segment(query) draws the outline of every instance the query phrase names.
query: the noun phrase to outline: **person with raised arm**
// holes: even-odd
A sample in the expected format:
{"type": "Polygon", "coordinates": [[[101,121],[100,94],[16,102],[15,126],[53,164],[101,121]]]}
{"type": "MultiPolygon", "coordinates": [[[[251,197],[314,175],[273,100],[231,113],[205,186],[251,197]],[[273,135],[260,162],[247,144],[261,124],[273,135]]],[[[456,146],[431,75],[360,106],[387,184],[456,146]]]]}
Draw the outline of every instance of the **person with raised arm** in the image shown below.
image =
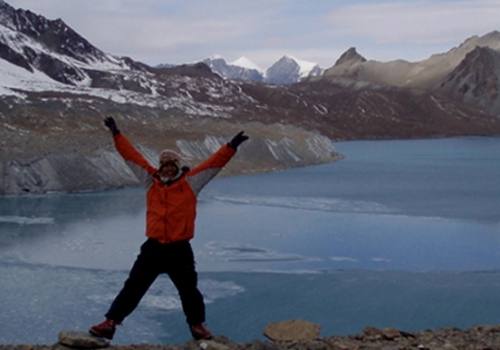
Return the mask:
{"type": "Polygon", "coordinates": [[[178,291],[183,309],[189,329],[194,339],[212,339],[212,334],[205,325],[205,307],[203,297],[197,287],[197,276],[193,252],[189,241],[194,237],[197,199],[197,195],[212,178],[218,174],[234,155],[239,145],[249,138],[242,131],[203,162],[192,169],[183,165],[181,156],[173,150],[164,150],[159,154],[159,168],[152,166],[120,131],[112,117],[108,117],[103,121],[113,135],[115,147],[130,168],[146,189],[146,232],[147,240],[142,245],[138,256],[123,287],[114,300],[105,316],[105,320],[89,329],[91,335],[112,339],[119,324],[133,311],[156,278],[162,273],[167,273],[178,291]]]}

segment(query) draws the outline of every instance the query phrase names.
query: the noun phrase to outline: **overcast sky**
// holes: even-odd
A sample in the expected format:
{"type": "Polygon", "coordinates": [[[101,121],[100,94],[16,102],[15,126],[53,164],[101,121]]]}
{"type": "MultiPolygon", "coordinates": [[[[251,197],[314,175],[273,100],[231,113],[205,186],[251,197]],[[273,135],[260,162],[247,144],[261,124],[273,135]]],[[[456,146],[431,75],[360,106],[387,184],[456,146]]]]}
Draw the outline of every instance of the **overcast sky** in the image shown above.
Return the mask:
{"type": "Polygon", "coordinates": [[[342,52],[354,45],[365,58],[385,61],[400,58],[412,61],[423,59],[434,53],[446,51],[473,35],[482,35],[494,30],[500,30],[500,0],[386,0],[382,1],[366,0],[131,0],[5,0],[13,6],[28,9],[52,19],[60,18],[100,49],[116,55],[125,55],[149,64],[193,62],[218,53],[229,61],[245,55],[264,69],[285,54],[318,63],[323,67],[330,67],[342,52]]]}

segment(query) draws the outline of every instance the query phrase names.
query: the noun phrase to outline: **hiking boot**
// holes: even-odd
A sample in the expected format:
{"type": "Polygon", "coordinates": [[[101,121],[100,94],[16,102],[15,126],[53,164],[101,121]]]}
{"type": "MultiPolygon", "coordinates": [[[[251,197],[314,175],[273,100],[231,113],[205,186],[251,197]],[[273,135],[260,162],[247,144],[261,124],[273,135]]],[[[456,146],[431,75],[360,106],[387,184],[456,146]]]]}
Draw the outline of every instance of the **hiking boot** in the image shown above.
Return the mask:
{"type": "Polygon", "coordinates": [[[89,329],[89,333],[94,336],[104,338],[111,340],[113,338],[116,328],[117,323],[115,321],[108,319],[106,319],[106,320],[98,324],[93,326],[89,329]]]}
{"type": "Polygon", "coordinates": [[[209,340],[213,338],[213,336],[210,331],[206,328],[206,326],[200,323],[200,324],[190,326],[190,330],[192,335],[195,340],[209,340]]]}

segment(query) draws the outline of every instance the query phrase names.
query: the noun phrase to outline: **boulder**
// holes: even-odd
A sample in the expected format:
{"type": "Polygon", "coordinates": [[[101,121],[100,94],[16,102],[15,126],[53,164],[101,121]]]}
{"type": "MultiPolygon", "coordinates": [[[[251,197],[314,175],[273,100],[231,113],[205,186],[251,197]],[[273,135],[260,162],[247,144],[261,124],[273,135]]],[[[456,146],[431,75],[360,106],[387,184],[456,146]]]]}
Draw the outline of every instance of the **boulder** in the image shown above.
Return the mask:
{"type": "Polygon", "coordinates": [[[402,336],[402,333],[398,330],[394,328],[385,328],[382,330],[382,334],[385,339],[389,340],[393,340],[402,336]]]}
{"type": "Polygon", "coordinates": [[[281,342],[297,342],[314,340],[320,337],[320,326],[310,322],[302,320],[291,320],[268,324],[264,330],[264,335],[272,341],[281,342]]]}
{"type": "Polygon", "coordinates": [[[72,331],[61,331],[59,334],[59,344],[63,345],[67,347],[82,349],[91,349],[104,348],[109,346],[111,344],[106,339],[95,337],[86,332],[72,331]]]}

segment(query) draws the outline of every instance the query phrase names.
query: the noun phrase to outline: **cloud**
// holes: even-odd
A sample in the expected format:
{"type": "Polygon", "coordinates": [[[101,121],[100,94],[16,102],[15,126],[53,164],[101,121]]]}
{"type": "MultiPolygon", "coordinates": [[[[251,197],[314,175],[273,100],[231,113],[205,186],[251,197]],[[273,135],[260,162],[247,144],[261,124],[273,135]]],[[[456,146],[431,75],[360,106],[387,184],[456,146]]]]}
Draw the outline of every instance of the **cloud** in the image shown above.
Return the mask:
{"type": "Polygon", "coordinates": [[[251,2],[218,0],[214,1],[148,0],[43,0],[8,0],[11,5],[32,10],[51,19],[60,18],[95,45],[105,51],[119,55],[126,55],[152,63],[189,61],[233,47],[245,45],[256,45],[261,42],[261,36],[265,28],[280,20],[277,13],[284,2],[283,0],[256,0],[251,2]]]}
{"type": "Polygon", "coordinates": [[[356,46],[361,54],[368,58],[383,59],[420,59],[433,53],[446,51],[472,35],[485,33],[497,29],[500,16],[500,2],[491,0],[459,1],[445,0],[385,0],[381,2],[368,0],[344,1],[315,1],[313,6],[311,0],[210,0],[6,0],[15,7],[26,8],[52,19],[60,18],[100,49],[116,55],[126,55],[150,64],[192,62],[218,53],[230,60],[245,55],[262,67],[267,67],[286,53],[328,67],[350,46],[356,46]]]}
{"type": "Polygon", "coordinates": [[[378,44],[406,44],[410,42],[418,45],[427,44],[448,43],[453,40],[460,41],[474,34],[482,34],[498,28],[500,13],[500,2],[488,0],[468,1],[436,1],[422,0],[420,1],[388,1],[381,3],[372,3],[349,5],[332,10],[327,17],[331,34],[338,37],[356,37],[371,40],[378,44]]]}

